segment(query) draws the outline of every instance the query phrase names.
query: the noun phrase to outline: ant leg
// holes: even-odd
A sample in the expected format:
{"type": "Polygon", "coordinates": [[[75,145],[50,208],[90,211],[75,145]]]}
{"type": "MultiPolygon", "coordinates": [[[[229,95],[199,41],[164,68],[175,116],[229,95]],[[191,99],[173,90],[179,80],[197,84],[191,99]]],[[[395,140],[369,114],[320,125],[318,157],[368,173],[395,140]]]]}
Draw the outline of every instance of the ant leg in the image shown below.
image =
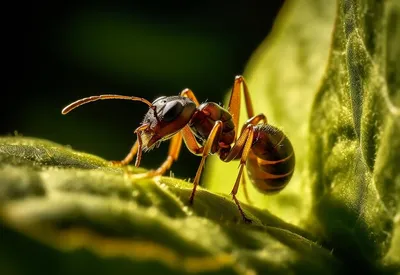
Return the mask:
{"type": "Polygon", "coordinates": [[[187,97],[193,101],[196,105],[197,108],[200,105],[192,90],[191,90],[187,88],[183,90],[180,95],[186,97],[187,97]]]}
{"type": "Polygon", "coordinates": [[[115,166],[125,166],[131,162],[136,154],[138,154],[137,159],[135,164],[138,168],[140,162],[142,153],[140,136],[138,132],[143,130],[149,126],[146,124],[144,124],[135,129],[134,134],[135,134],[137,135],[137,139],[127,156],[122,160],[120,161],[111,161],[111,164],[115,166]]]}
{"type": "MultiPolygon", "coordinates": [[[[254,129],[253,131],[253,126],[257,124],[261,121],[265,121],[263,122],[266,123],[266,118],[264,114],[260,114],[255,116],[254,116],[248,120],[247,121],[242,128],[242,129],[241,133],[239,137],[236,141],[234,146],[231,149],[229,153],[228,153],[225,157],[220,159],[225,162],[228,162],[234,159],[242,152],[243,155],[244,150],[243,148],[246,144],[249,138],[250,132],[251,134],[251,141],[252,143],[254,129]]],[[[246,201],[250,204],[252,204],[247,191],[247,184],[244,173],[243,173],[241,179],[243,186],[243,190],[246,201]]],[[[249,151],[252,148],[250,147],[249,151]]],[[[246,158],[247,160],[247,155],[246,158]]]]}
{"type": "MultiPolygon", "coordinates": [[[[164,174],[171,166],[173,162],[177,160],[179,155],[182,144],[182,133],[178,132],[171,140],[168,154],[167,158],[160,166],[157,170],[153,170],[143,173],[134,175],[130,174],[131,177],[142,178],[151,177],[164,174]]],[[[126,158],[133,158],[134,155],[137,154],[135,165],[137,167],[139,167],[141,159],[142,153],[142,142],[140,132],[146,129],[148,126],[147,124],[143,124],[137,128],[134,132],[137,136],[137,140],[134,146],[132,146],[136,149],[131,151],[126,158]]]]}
{"type": "Polygon", "coordinates": [[[111,161],[111,164],[118,167],[123,166],[125,166],[129,164],[133,159],[136,154],[137,154],[138,150],[138,141],[136,141],[130,150],[130,151],[126,157],[123,160],[119,161],[111,161]]]}
{"type": "Polygon", "coordinates": [[[239,202],[236,196],[243,174],[243,170],[247,160],[249,152],[250,152],[253,140],[254,132],[253,126],[250,126],[246,128],[246,139],[244,145],[240,145],[243,149],[242,154],[240,159],[239,172],[234,186],[231,192],[232,197],[240,212],[244,221],[244,222],[249,223],[252,221],[248,218],[247,218],[242,208],[241,207],[239,202]]]}
{"type": "MultiPolygon", "coordinates": [[[[266,124],[267,123],[267,119],[265,115],[262,113],[252,117],[246,121],[242,128],[241,134],[246,129],[248,125],[256,125],[261,121],[266,124]]],[[[245,176],[245,175],[243,172],[241,183],[242,183],[243,191],[246,201],[251,205],[253,204],[248,194],[247,187],[247,182],[245,176]]]]}
{"type": "Polygon", "coordinates": [[[151,177],[155,176],[162,175],[172,166],[173,162],[177,161],[180,151],[182,147],[182,140],[184,140],[186,145],[190,152],[194,154],[199,155],[203,152],[203,148],[198,145],[196,140],[194,136],[189,127],[190,126],[186,126],[171,139],[167,159],[155,170],[149,171],[145,173],[140,175],[140,177],[151,177]]]}
{"type": "Polygon", "coordinates": [[[256,125],[260,122],[262,121],[265,124],[267,124],[267,120],[266,116],[262,113],[259,114],[250,118],[246,121],[242,127],[241,134],[246,129],[248,125],[256,125]]]}
{"type": "Polygon", "coordinates": [[[228,154],[222,157],[220,155],[220,159],[225,162],[229,162],[237,158],[240,153],[241,153],[246,142],[250,131],[252,130],[253,126],[254,125],[248,125],[242,132],[238,139],[237,139],[235,143],[231,149],[228,154]]]}
{"type": "Polygon", "coordinates": [[[246,200],[248,204],[252,205],[253,204],[249,197],[247,189],[247,181],[245,177],[245,173],[243,173],[242,176],[241,183],[243,188],[243,192],[246,200]]]}
{"type": "Polygon", "coordinates": [[[193,202],[197,186],[199,182],[202,171],[207,157],[211,151],[212,147],[213,146],[216,139],[218,139],[222,131],[223,123],[222,121],[216,121],[209,135],[203,150],[202,148],[202,158],[195,177],[193,184],[193,188],[189,201],[190,204],[193,204],[193,202]]]}
{"type": "Polygon", "coordinates": [[[171,139],[171,141],[167,158],[160,166],[156,171],[150,172],[151,176],[162,175],[172,166],[173,162],[177,161],[180,151],[182,147],[182,140],[184,140],[187,147],[192,153],[198,155],[203,152],[203,148],[198,145],[195,138],[193,134],[190,130],[189,126],[185,126],[184,128],[171,139]]]}
{"type": "MultiPolygon", "coordinates": [[[[228,108],[232,116],[232,119],[235,126],[235,129],[239,129],[239,123],[241,103],[241,92],[243,91],[244,95],[246,108],[247,112],[249,118],[254,117],[254,113],[253,106],[247,86],[243,76],[239,75],[234,78],[236,79],[235,80],[233,86],[229,103],[229,108],[228,108]]],[[[235,141],[237,137],[237,131],[235,134],[235,141]]]]}
{"type": "Polygon", "coordinates": [[[236,140],[234,145],[226,156],[222,157],[220,157],[221,160],[225,162],[229,162],[236,158],[239,155],[243,148],[245,141],[246,143],[247,136],[244,132],[248,131],[261,120],[266,120],[265,116],[264,114],[260,114],[256,116],[254,116],[247,121],[244,125],[242,129],[241,133],[238,139],[236,140]]]}
{"type": "Polygon", "coordinates": [[[259,114],[254,116],[248,119],[243,126],[243,128],[247,127],[249,125],[256,125],[261,121],[265,124],[267,124],[267,120],[266,116],[262,113],[259,114]]]}
{"type": "Polygon", "coordinates": [[[198,156],[201,156],[204,150],[204,147],[199,146],[197,141],[189,126],[185,126],[181,131],[183,136],[183,140],[184,140],[186,146],[191,153],[198,156]]]}
{"type": "Polygon", "coordinates": [[[168,155],[165,161],[155,170],[151,170],[143,174],[138,175],[143,178],[148,177],[152,177],[162,175],[168,170],[169,170],[172,165],[178,158],[182,145],[182,134],[183,133],[179,132],[171,139],[169,147],[168,155]]]}
{"type": "Polygon", "coordinates": [[[169,170],[173,163],[174,162],[178,160],[179,155],[182,145],[182,134],[183,133],[179,132],[171,139],[171,141],[167,158],[154,173],[154,175],[162,175],[168,170],[169,170]]]}

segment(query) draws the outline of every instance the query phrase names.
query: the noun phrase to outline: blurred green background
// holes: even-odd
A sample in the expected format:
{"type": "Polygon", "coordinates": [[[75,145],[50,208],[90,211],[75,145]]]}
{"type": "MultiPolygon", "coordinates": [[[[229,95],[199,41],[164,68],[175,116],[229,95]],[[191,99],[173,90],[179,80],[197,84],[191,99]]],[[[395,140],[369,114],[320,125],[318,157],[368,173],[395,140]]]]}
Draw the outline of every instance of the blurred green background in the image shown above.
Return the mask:
{"type": "MultiPolygon", "coordinates": [[[[167,1],[130,1],[115,3],[108,1],[89,1],[78,4],[48,4],[32,3],[26,6],[16,2],[3,9],[3,68],[7,70],[1,107],[1,135],[8,135],[17,131],[23,135],[44,138],[63,144],[71,145],[75,149],[95,154],[109,160],[120,160],[127,154],[135,139],[133,131],[139,124],[147,109],[144,104],[122,101],[110,101],[93,103],[80,108],[64,117],[60,112],[64,106],[77,99],[87,96],[108,93],[139,96],[152,100],[161,95],[175,95],[188,86],[192,89],[200,101],[222,102],[224,95],[232,84],[235,75],[242,73],[251,54],[268,34],[275,17],[284,1],[251,1],[189,1],[182,3],[167,1]]],[[[179,162],[171,168],[175,175],[181,178],[193,178],[200,160],[183,149],[179,162]]],[[[166,156],[168,146],[165,142],[159,149],[144,155],[141,166],[154,169],[166,156]]]]}

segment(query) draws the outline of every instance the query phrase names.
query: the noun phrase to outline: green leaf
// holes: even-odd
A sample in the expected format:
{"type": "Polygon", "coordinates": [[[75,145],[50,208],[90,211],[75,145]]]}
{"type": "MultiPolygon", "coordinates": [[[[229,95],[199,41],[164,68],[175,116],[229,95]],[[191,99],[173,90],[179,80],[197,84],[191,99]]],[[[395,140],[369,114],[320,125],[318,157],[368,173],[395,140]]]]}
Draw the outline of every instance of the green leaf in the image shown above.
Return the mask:
{"type": "Polygon", "coordinates": [[[312,179],[314,215],[316,216],[309,221],[317,227],[318,235],[322,235],[327,243],[335,247],[336,254],[354,262],[364,262],[379,266],[385,266],[396,261],[400,265],[399,256],[392,252],[383,260],[389,249],[398,253],[399,237],[393,238],[396,229],[398,236],[400,205],[400,46],[400,3],[396,1],[339,1],[329,65],[313,105],[310,130],[310,172],[314,175],[312,179]]]}
{"type": "Polygon", "coordinates": [[[269,272],[278,274],[297,273],[334,273],[341,269],[341,265],[328,250],[320,246],[312,235],[264,211],[243,204],[245,211],[253,220],[252,224],[244,224],[236,207],[230,197],[212,193],[200,188],[197,193],[193,207],[186,205],[193,185],[175,178],[159,177],[151,179],[137,179],[136,173],[144,171],[130,167],[128,171],[114,167],[98,157],[78,152],[51,142],[36,139],[17,137],[0,137],[0,215],[2,238],[0,249],[0,273],[5,274],[43,273],[44,265],[47,271],[60,274],[96,272],[100,274],[131,272],[139,270],[143,273],[195,273],[242,274],[252,271],[262,273],[269,272]]]}

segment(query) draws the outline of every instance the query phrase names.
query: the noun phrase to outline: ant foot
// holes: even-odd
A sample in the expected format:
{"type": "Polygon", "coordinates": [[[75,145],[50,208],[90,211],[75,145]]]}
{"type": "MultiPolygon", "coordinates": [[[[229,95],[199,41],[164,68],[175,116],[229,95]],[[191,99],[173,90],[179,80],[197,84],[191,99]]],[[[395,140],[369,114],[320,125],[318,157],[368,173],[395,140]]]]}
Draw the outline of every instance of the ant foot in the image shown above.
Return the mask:
{"type": "Polygon", "coordinates": [[[190,196],[189,201],[189,205],[192,206],[193,205],[194,197],[195,196],[190,196]]]}
{"type": "Polygon", "coordinates": [[[253,221],[245,216],[243,216],[243,221],[247,224],[251,224],[252,222],[253,221]]]}

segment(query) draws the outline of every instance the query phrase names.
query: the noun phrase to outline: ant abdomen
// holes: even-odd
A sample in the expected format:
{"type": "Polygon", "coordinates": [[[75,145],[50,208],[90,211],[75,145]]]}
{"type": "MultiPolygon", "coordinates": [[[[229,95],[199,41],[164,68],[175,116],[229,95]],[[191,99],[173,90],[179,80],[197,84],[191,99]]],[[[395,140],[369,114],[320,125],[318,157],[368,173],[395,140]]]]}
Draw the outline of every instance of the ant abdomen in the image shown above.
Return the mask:
{"type": "Polygon", "coordinates": [[[260,124],[254,127],[254,137],[252,147],[247,160],[246,166],[249,176],[249,178],[257,189],[261,192],[266,193],[274,193],[278,192],[284,188],[291,178],[294,171],[295,163],[295,154],[291,142],[281,130],[269,124],[260,124]]]}

